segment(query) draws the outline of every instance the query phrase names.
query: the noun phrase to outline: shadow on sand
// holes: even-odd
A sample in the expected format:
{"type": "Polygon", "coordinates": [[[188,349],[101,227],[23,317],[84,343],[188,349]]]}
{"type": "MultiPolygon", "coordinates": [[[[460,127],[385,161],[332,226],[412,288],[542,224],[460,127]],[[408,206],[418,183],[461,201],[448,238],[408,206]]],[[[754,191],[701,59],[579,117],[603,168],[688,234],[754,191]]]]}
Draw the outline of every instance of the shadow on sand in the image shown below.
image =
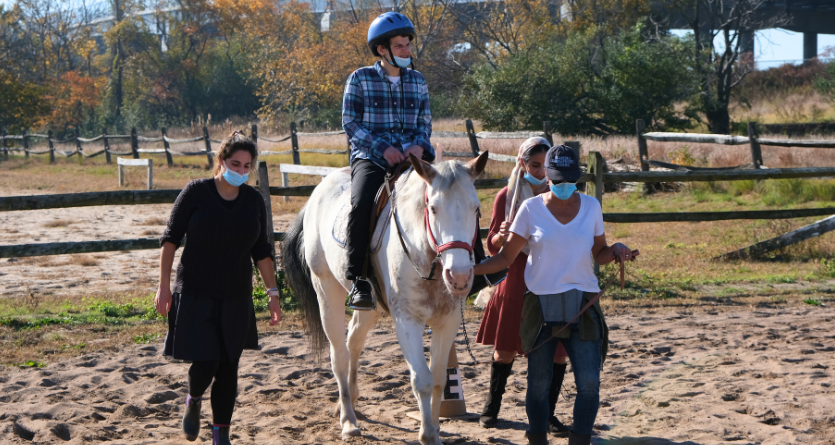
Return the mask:
{"type": "Polygon", "coordinates": [[[703,445],[697,442],[689,441],[679,442],[668,439],[655,437],[630,437],[614,437],[605,439],[597,437],[592,437],[592,444],[595,445],[703,445]]]}

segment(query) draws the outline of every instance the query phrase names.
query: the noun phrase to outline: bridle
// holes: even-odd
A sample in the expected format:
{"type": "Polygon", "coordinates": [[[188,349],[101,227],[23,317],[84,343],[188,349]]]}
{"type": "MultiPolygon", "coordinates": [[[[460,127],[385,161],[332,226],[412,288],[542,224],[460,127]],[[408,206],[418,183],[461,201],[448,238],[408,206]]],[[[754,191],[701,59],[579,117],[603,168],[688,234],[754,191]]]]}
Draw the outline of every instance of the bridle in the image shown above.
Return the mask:
{"type": "Polygon", "coordinates": [[[474,252],[473,247],[478,240],[479,232],[479,228],[480,208],[477,213],[475,233],[472,242],[468,243],[463,241],[451,241],[439,245],[433,233],[429,218],[428,193],[428,185],[425,194],[424,224],[425,229],[428,233],[431,244],[436,254],[432,262],[428,276],[424,276],[417,267],[405,243],[397,214],[396,197],[392,192],[390,185],[390,175],[387,174],[385,183],[387,192],[389,194],[391,203],[391,215],[394,219],[394,223],[401,246],[407,258],[412,266],[421,278],[428,281],[436,281],[433,277],[436,267],[440,261],[441,255],[444,251],[455,249],[462,249],[467,251],[472,258],[474,252]]]}

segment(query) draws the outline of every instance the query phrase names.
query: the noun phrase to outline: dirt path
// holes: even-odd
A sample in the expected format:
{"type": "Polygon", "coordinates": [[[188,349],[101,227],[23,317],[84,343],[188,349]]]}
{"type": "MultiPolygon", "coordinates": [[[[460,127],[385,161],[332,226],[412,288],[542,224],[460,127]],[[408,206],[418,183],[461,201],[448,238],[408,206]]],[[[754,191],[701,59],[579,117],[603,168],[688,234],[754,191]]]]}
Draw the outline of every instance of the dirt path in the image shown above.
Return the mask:
{"type": "MultiPolygon", "coordinates": [[[[611,317],[611,354],[603,369],[600,412],[597,419],[593,444],[830,444],[835,442],[835,408],[831,376],[835,365],[835,336],[832,332],[833,308],[812,308],[694,313],[669,311],[646,316],[631,314],[611,317]]],[[[99,352],[53,364],[44,369],[6,369],[0,373],[0,440],[4,443],[94,443],[108,441],[127,444],[186,443],[178,429],[185,392],[187,364],[169,362],[159,355],[160,344],[126,346],[121,353],[99,352]]],[[[326,356],[319,364],[311,362],[304,338],[296,331],[262,337],[260,351],[247,351],[241,361],[238,405],[234,416],[233,443],[242,444],[340,443],[339,428],[333,415],[336,387],[326,356]]],[[[372,331],[362,357],[360,410],[367,418],[360,423],[366,435],[350,443],[416,443],[418,424],[405,413],[416,408],[406,369],[392,328],[384,323],[372,331]]],[[[526,420],[524,408],[526,361],[520,358],[509,381],[498,428],[486,431],[473,422],[453,421],[441,424],[444,443],[522,444],[526,420]]],[[[458,347],[469,412],[479,412],[485,400],[490,373],[486,365],[468,365],[463,346],[458,347]]],[[[561,399],[556,411],[562,420],[570,424],[573,395],[561,399]]],[[[478,359],[487,360],[491,349],[477,346],[478,359]]],[[[205,426],[197,443],[210,441],[210,429],[205,426]]],[[[575,390],[570,376],[565,384],[570,394],[575,390]]],[[[202,420],[210,422],[208,403],[202,420]]],[[[551,439],[552,444],[567,443],[566,439],[551,439]]]]}

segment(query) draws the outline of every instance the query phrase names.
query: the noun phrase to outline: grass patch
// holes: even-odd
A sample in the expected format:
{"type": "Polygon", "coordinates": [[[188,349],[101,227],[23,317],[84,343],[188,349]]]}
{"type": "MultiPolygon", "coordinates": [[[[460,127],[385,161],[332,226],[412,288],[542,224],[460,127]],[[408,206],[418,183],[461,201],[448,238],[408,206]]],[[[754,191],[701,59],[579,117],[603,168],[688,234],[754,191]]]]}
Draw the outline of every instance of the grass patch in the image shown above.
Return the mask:
{"type": "Polygon", "coordinates": [[[160,337],[160,334],[156,333],[144,333],[144,334],[133,336],[133,343],[140,344],[148,344],[154,341],[160,337]]]}
{"type": "Polygon", "coordinates": [[[74,223],[74,221],[66,219],[57,219],[42,224],[43,227],[49,228],[53,228],[66,227],[74,223]]]}
{"type": "Polygon", "coordinates": [[[821,300],[809,297],[803,300],[803,303],[808,305],[817,306],[823,306],[823,304],[821,300]]]}

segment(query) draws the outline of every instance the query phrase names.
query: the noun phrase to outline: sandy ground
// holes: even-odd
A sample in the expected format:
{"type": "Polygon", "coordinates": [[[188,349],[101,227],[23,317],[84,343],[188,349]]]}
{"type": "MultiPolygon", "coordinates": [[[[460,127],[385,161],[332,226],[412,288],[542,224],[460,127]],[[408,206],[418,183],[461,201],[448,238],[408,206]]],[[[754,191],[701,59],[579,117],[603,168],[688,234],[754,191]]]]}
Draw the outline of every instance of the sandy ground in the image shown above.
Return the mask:
{"type": "MultiPolygon", "coordinates": [[[[697,313],[668,311],[661,313],[611,317],[611,354],[603,369],[600,412],[595,425],[594,444],[835,444],[835,408],[830,367],[835,366],[835,337],[831,329],[834,312],[830,307],[697,313]]],[[[107,441],[125,444],[186,443],[179,429],[186,388],[186,364],[169,362],[159,355],[160,344],[126,346],[121,353],[98,352],[52,364],[42,369],[6,369],[0,372],[0,440],[4,443],[93,443],[107,441]]],[[[233,443],[337,443],[341,441],[334,412],[336,387],[326,356],[321,363],[313,363],[301,332],[284,332],[262,337],[260,351],[246,351],[241,361],[238,403],[233,421],[233,443]]],[[[360,422],[365,434],[350,443],[416,443],[418,424],[405,413],[416,408],[404,362],[387,316],[371,333],[362,358],[360,411],[366,418],[360,422]]],[[[482,429],[476,422],[452,421],[441,423],[444,443],[522,444],[526,421],[524,408],[526,360],[519,359],[509,382],[498,429],[482,429]]],[[[489,366],[469,363],[459,335],[458,349],[469,412],[479,412],[485,400],[489,377],[489,366]]],[[[556,410],[563,421],[572,422],[573,377],[566,378],[567,397],[562,398],[556,410]]],[[[205,424],[197,443],[210,441],[208,403],[202,416],[205,424]]],[[[477,359],[486,361],[491,351],[488,347],[476,346],[477,359]]],[[[567,439],[551,439],[552,444],[567,443],[567,439]]],[[[467,327],[473,333],[477,328],[474,323],[467,327]]]]}
{"type": "MultiPolygon", "coordinates": [[[[159,250],[139,250],[133,251],[4,259],[0,259],[0,298],[67,294],[107,291],[111,292],[144,290],[151,294],[157,287],[159,250]]],[[[157,238],[163,233],[171,208],[170,204],[134,206],[104,206],[9,212],[0,212],[0,245],[118,239],[157,238]]],[[[294,215],[274,215],[274,230],[283,231],[292,221],[294,215]]],[[[177,253],[174,264],[179,264],[180,249],[177,253]]]]}

